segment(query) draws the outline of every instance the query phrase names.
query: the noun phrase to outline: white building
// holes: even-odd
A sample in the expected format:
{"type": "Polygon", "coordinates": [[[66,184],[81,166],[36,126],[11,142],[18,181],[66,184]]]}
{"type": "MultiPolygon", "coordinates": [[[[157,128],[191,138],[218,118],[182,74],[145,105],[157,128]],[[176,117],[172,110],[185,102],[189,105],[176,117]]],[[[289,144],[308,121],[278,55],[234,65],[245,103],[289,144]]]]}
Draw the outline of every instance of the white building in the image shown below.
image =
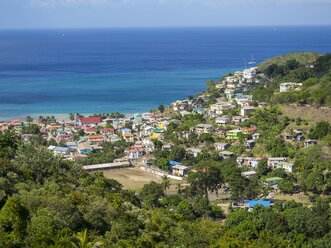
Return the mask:
{"type": "Polygon", "coordinates": [[[293,169],[294,163],[285,162],[281,162],[277,164],[276,167],[277,168],[281,168],[288,172],[292,173],[293,169]]]}
{"type": "Polygon", "coordinates": [[[240,115],[244,117],[248,116],[254,112],[255,111],[255,107],[249,106],[244,106],[246,107],[242,107],[240,113],[240,115]]]}
{"type": "Polygon", "coordinates": [[[253,68],[245,69],[243,72],[243,78],[247,80],[252,80],[256,75],[256,67],[251,67],[253,68]]]}
{"type": "Polygon", "coordinates": [[[287,82],[285,83],[281,83],[279,87],[280,92],[282,92],[297,91],[301,90],[302,86],[302,83],[295,83],[291,82],[287,82]]]}
{"type": "Polygon", "coordinates": [[[191,154],[196,158],[201,151],[201,149],[199,148],[187,148],[186,151],[188,154],[191,154]]]}
{"type": "Polygon", "coordinates": [[[241,175],[247,178],[250,178],[256,175],[257,173],[254,171],[244,171],[246,172],[242,172],[241,175]]]}
{"type": "Polygon", "coordinates": [[[144,150],[142,149],[130,149],[132,150],[127,150],[126,153],[126,157],[129,159],[137,159],[144,155],[144,150]]]}
{"type": "Polygon", "coordinates": [[[228,124],[231,120],[231,117],[227,116],[223,116],[221,117],[217,117],[215,121],[217,125],[224,125],[228,124]]]}
{"type": "Polygon", "coordinates": [[[272,168],[277,168],[277,165],[281,163],[286,161],[286,157],[270,157],[272,158],[268,158],[268,166],[272,168]]]}
{"type": "Polygon", "coordinates": [[[209,133],[213,131],[213,129],[214,129],[212,125],[208,124],[199,124],[195,126],[195,130],[197,134],[209,133]]]}
{"type": "Polygon", "coordinates": [[[214,143],[214,146],[216,150],[223,151],[230,147],[230,144],[228,143],[214,143]]]}

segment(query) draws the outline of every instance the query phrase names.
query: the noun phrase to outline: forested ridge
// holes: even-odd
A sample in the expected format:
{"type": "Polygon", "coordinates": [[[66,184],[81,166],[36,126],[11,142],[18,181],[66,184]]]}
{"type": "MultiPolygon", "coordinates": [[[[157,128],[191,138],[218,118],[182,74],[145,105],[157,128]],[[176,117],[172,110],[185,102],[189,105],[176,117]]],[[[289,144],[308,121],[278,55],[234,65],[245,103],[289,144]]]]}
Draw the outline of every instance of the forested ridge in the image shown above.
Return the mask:
{"type": "Polygon", "coordinates": [[[294,53],[273,58],[258,66],[265,75],[266,76],[262,80],[267,82],[266,87],[262,86],[254,91],[254,96],[256,100],[269,102],[273,104],[285,104],[294,103],[302,105],[307,104],[318,107],[324,106],[331,107],[331,69],[331,54],[325,54],[321,55],[314,53],[294,53]],[[286,82],[302,83],[302,89],[299,91],[295,91],[279,93],[279,85],[286,82]]]}
{"type": "MultiPolygon", "coordinates": [[[[0,194],[1,198],[0,213],[0,247],[7,247],[202,247],[330,247],[331,234],[330,229],[330,198],[316,198],[310,208],[294,202],[276,203],[273,208],[256,207],[251,213],[244,210],[231,211],[226,218],[220,209],[210,203],[205,196],[201,186],[193,183],[188,189],[173,195],[165,195],[166,184],[149,183],[139,193],[123,190],[120,184],[113,180],[105,179],[100,173],[88,174],[72,163],[63,161],[36,143],[23,144],[15,134],[8,131],[0,135],[0,194]]],[[[209,176],[217,174],[210,172],[209,176]]],[[[196,177],[203,176],[198,173],[196,177]]],[[[204,181],[195,180],[200,183],[204,181]]]]}

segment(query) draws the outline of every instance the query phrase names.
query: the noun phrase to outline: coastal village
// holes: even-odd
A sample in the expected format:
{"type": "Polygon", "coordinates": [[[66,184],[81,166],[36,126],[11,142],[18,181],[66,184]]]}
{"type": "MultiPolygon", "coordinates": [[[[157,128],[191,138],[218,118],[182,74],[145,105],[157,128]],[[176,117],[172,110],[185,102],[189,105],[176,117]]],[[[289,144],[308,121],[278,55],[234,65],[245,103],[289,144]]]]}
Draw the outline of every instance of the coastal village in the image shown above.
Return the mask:
{"type": "MultiPolygon", "coordinates": [[[[241,172],[241,176],[249,179],[256,176],[259,163],[264,160],[270,172],[279,169],[288,174],[292,174],[295,158],[288,156],[277,157],[261,155],[253,150],[258,144],[261,135],[259,126],[249,124],[251,116],[258,110],[269,108],[267,103],[254,100],[250,93],[257,87],[265,84],[265,76],[256,66],[226,76],[221,80],[211,85],[213,93],[208,90],[199,95],[188,99],[175,101],[166,108],[162,108],[151,112],[112,116],[108,115],[96,115],[86,116],[78,114],[69,116],[71,120],[57,121],[53,118],[43,118],[22,120],[2,121],[0,125],[0,130],[12,129],[27,142],[38,134],[46,141],[47,149],[66,160],[70,160],[83,165],[86,170],[110,169],[136,165],[149,172],[162,176],[166,176],[175,180],[185,180],[189,172],[193,173],[205,168],[196,168],[191,163],[194,159],[211,152],[223,160],[233,159],[241,172]],[[164,164],[160,166],[155,155],[155,150],[164,151],[171,151],[175,144],[169,136],[169,130],[181,125],[184,118],[194,118],[194,124],[177,131],[174,140],[193,140],[194,142],[184,143],[178,142],[184,153],[178,161],[172,160],[163,161],[164,164]],[[126,144],[121,157],[111,158],[106,163],[94,164],[86,164],[90,156],[97,153],[102,153],[105,145],[110,143],[114,145],[115,151],[117,143],[126,144]],[[216,91],[217,95],[210,104],[210,100],[216,91]],[[31,125],[36,129],[32,132],[24,132],[31,129],[31,125]],[[198,120],[203,120],[199,124],[198,120]]],[[[234,202],[231,207],[240,208],[244,206],[250,209],[257,204],[268,206],[273,198],[273,193],[278,191],[278,184],[284,179],[279,176],[263,177],[261,184],[268,190],[258,198],[247,199],[242,202],[234,202]]],[[[308,147],[316,145],[319,141],[315,139],[309,139],[306,131],[297,129],[283,131],[281,138],[285,143],[292,143],[300,147],[308,147]]],[[[279,84],[279,92],[300,91],[303,84],[287,82],[279,84]]],[[[225,190],[228,185],[224,185],[225,190]]]]}
{"type": "MultiPolygon", "coordinates": [[[[181,125],[181,120],[175,117],[184,118],[188,116],[198,116],[205,121],[192,126],[185,130],[176,133],[176,139],[187,139],[192,135],[197,141],[201,136],[217,138],[207,147],[218,154],[220,160],[234,159],[238,167],[242,170],[241,175],[247,178],[254,177],[260,161],[265,160],[270,170],[281,169],[288,173],[293,173],[294,159],[289,157],[255,156],[252,152],[261,135],[258,127],[254,126],[243,127],[241,124],[249,121],[253,113],[259,109],[268,108],[268,104],[264,102],[253,101],[253,95],[249,94],[256,86],[262,84],[265,77],[256,66],[225,77],[214,85],[219,95],[212,104],[207,104],[210,97],[208,91],[193,98],[173,102],[166,110],[135,114],[114,118],[95,115],[95,116],[72,115],[70,121],[56,121],[55,118],[31,120],[15,120],[0,123],[0,130],[13,129],[27,142],[39,133],[45,141],[49,144],[47,148],[56,155],[68,160],[80,163],[88,159],[91,154],[102,152],[104,144],[108,143],[125,142],[127,146],[122,157],[116,158],[105,166],[93,165],[85,166],[87,170],[109,169],[116,165],[121,166],[130,166],[138,161],[142,167],[148,168],[149,172],[167,176],[176,179],[181,180],[187,176],[190,171],[195,172],[194,164],[188,164],[184,162],[172,160],[167,161],[166,169],[156,167],[154,153],[157,144],[161,144],[161,150],[171,150],[174,144],[168,139],[164,139],[170,125],[181,125]],[[38,129],[36,133],[24,133],[25,127],[33,125],[38,129]],[[241,144],[243,148],[240,154],[230,148],[241,144]]],[[[294,142],[304,147],[314,146],[319,142],[314,139],[309,139],[304,131],[295,129],[288,133],[283,133],[282,137],[285,142],[294,142]]],[[[205,142],[196,142],[195,146],[186,145],[184,157],[192,156],[196,158],[205,152],[205,142]]],[[[262,183],[271,191],[278,190],[277,184],[284,178],[280,177],[266,177],[262,183]]],[[[300,91],[302,84],[289,82],[280,84],[278,92],[300,91]]],[[[266,194],[262,198],[273,196],[266,194]]]]}
{"type": "Polygon", "coordinates": [[[0,0],[0,248],[331,248],[331,0],[226,1],[218,0],[0,0]]]}
{"type": "Polygon", "coordinates": [[[331,55],[296,53],[269,59],[255,67],[228,74],[217,80],[207,80],[205,91],[182,100],[175,101],[167,106],[161,105],[147,112],[127,115],[120,113],[85,114],[71,113],[65,116],[27,116],[22,120],[0,121],[0,247],[197,247],[330,247],[331,199],[331,55]]]}

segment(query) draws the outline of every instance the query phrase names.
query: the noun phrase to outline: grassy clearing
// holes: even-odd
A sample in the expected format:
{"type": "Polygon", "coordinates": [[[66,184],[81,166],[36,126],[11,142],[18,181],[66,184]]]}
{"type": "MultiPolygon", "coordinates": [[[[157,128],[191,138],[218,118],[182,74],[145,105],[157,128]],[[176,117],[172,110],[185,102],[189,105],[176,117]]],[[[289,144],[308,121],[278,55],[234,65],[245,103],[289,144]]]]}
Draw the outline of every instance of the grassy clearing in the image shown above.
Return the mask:
{"type": "MultiPolygon", "coordinates": [[[[113,179],[121,183],[124,189],[138,191],[143,188],[144,185],[149,183],[153,181],[159,183],[163,182],[161,176],[146,172],[138,167],[130,167],[132,168],[127,168],[115,169],[103,171],[104,176],[109,179],[113,179]]],[[[178,192],[178,185],[179,183],[182,190],[185,186],[185,180],[181,181],[172,179],[170,180],[171,186],[166,192],[170,194],[178,192]]]]}
{"type": "Polygon", "coordinates": [[[154,174],[149,173],[137,167],[131,167],[133,168],[128,168],[116,169],[108,170],[103,172],[105,177],[111,179],[113,179],[119,182],[123,185],[124,189],[133,190],[137,190],[141,189],[144,185],[149,183],[153,181],[158,183],[162,182],[162,181],[161,177],[154,174]]]}

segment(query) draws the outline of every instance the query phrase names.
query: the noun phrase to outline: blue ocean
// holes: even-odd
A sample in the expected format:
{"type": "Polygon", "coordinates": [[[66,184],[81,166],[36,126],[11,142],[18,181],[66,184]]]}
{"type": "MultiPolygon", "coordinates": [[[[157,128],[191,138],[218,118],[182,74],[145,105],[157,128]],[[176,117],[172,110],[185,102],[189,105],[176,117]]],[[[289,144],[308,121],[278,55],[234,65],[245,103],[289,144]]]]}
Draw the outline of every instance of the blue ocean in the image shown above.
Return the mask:
{"type": "Polygon", "coordinates": [[[215,80],[227,73],[241,69],[253,58],[258,63],[270,57],[289,52],[302,51],[331,52],[331,27],[239,27],[207,28],[162,28],[73,30],[0,30],[0,120],[24,117],[28,115],[75,113],[99,113],[114,112],[131,113],[148,111],[160,104],[168,104],[177,99],[182,99],[202,91],[207,80],[211,79],[215,80]]]}

